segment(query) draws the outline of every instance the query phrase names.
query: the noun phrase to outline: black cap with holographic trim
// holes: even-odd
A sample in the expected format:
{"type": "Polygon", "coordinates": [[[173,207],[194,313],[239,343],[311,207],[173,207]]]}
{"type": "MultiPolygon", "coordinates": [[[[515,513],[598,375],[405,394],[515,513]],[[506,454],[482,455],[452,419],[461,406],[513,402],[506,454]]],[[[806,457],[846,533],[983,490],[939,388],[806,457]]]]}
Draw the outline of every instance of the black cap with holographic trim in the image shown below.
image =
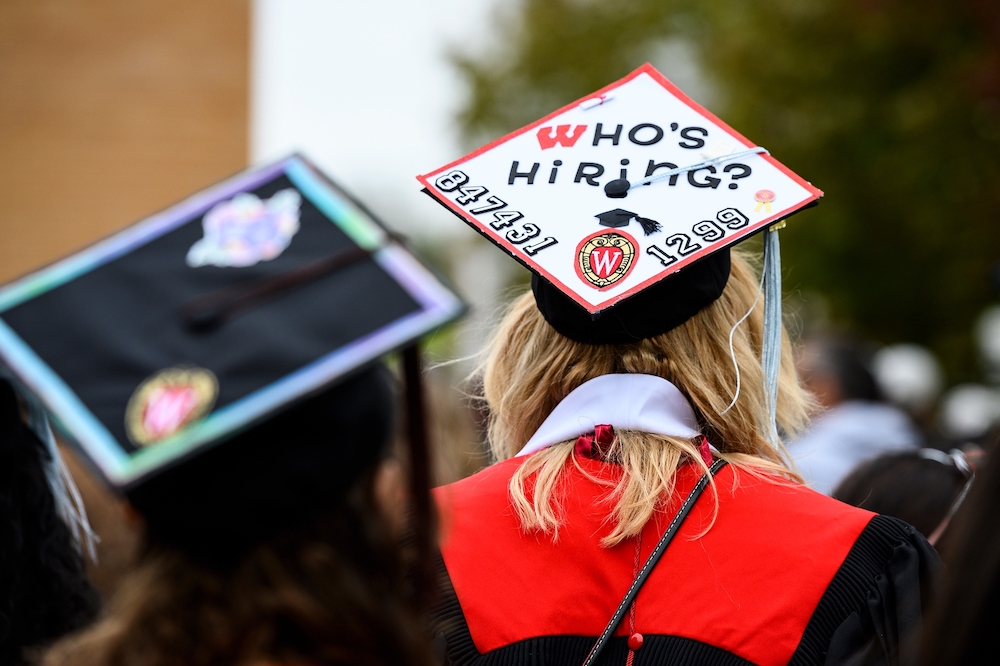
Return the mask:
{"type": "MultiPolygon", "coordinates": [[[[141,512],[180,533],[204,505],[251,493],[254,486],[327,469],[329,488],[350,485],[359,470],[381,454],[391,426],[391,391],[377,361],[390,352],[405,350],[410,406],[419,405],[416,341],[464,312],[464,304],[438,277],[364,208],[299,155],[230,178],[65,259],[0,289],[0,361],[21,392],[46,411],[58,430],[116,490],[127,493],[141,512]]],[[[308,488],[285,484],[298,503],[321,500],[308,488]]],[[[409,413],[412,432],[421,440],[422,414],[409,413]]]]}

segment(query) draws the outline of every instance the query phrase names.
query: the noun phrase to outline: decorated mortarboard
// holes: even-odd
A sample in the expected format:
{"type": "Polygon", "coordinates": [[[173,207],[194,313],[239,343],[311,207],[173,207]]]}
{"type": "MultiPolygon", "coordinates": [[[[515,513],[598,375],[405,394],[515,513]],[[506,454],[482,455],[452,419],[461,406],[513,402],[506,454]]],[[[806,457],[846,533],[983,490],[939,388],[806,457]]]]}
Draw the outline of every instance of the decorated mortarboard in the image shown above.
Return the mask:
{"type": "Polygon", "coordinates": [[[45,409],[59,430],[79,448],[111,485],[124,490],[189,456],[289,408],[388,353],[411,345],[419,338],[460,315],[465,306],[444,283],[362,207],[301,156],[292,157],[237,175],[78,253],[0,289],[0,358],[10,376],[45,409]]]}
{"type": "Polygon", "coordinates": [[[777,379],[781,345],[780,260],[776,223],[817,201],[824,194],[679,90],[648,63],[622,79],[418,179],[429,194],[533,272],[532,287],[540,313],[561,335],[591,344],[629,343],[656,336],[684,323],[722,294],[731,271],[728,247],[765,228],[763,280],[765,323],[762,363],[768,392],[772,440],[777,441],[775,422],[777,379]]]}
{"type": "Polygon", "coordinates": [[[728,253],[720,251],[817,201],[823,193],[689,98],[648,64],[615,83],[419,178],[428,193],[533,272],[533,286],[542,314],[563,334],[586,343],[625,342],[653,336],[681,323],[720,294],[729,272],[728,253]],[[646,310],[657,308],[660,322],[646,310]],[[687,267],[708,263],[693,273],[687,267]]]}

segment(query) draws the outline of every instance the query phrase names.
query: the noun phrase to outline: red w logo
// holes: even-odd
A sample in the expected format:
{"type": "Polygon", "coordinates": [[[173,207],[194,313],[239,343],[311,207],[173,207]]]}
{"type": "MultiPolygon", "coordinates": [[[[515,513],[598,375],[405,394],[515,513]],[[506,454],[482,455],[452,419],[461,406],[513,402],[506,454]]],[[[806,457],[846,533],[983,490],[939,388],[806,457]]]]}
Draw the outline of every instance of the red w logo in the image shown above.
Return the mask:
{"type": "Polygon", "coordinates": [[[574,128],[570,125],[560,125],[556,127],[548,126],[540,128],[537,133],[537,137],[542,150],[554,147],[557,144],[567,147],[573,147],[577,141],[586,129],[588,125],[578,125],[574,128]]]}
{"type": "Polygon", "coordinates": [[[627,276],[634,265],[636,248],[634,239],[626,234],[617,232],[598,232],[584,239],[577,248],[576,271],[580,278],[599,290],[607,289],[627,276]]]}
{"type": "Polygon", "coordinates": [[[198,397],[194,388],[185,386],[173,386],[155,389],[150,396],[143,417],[143,425],[146,430],[157,438],[162,438],[180,429],[198,405],[198,397]]]}
{"type": "Polygon", "coordinates": [[[615,247],[613,248],[598,248],[593,251],[590,256],[590,265],[595,274],[602,279],[606,279],[610,276],[618,269],[622,262],[625,253],[620,249],[615,247]]]}

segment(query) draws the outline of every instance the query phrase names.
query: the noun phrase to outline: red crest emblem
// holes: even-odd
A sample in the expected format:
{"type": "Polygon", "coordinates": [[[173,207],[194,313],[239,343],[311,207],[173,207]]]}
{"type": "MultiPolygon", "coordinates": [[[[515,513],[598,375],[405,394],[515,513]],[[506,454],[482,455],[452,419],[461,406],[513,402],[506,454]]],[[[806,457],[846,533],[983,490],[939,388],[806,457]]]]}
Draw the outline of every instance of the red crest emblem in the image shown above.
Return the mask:
{"type": "Polygon", "coordinates": [[[636,259],[636,244],[634,239],[626,233],[618,231],[599,232],[584,239],[577,248],[576,270],[581,279],[600,290],[609,288],[627,276],[634,266],[636,259]]]}
{"type": "Polygon", "coordinates": [[[160,441],[177,432],[190,423],[203,417],[212,409],[218,392],[218,385],[214,374],[206,369],[188,367],[166,369],[147,379],[138,387],[130,400],[126,410],[126,429],[130,439],[136,444],[147,445],[160,441]]]}

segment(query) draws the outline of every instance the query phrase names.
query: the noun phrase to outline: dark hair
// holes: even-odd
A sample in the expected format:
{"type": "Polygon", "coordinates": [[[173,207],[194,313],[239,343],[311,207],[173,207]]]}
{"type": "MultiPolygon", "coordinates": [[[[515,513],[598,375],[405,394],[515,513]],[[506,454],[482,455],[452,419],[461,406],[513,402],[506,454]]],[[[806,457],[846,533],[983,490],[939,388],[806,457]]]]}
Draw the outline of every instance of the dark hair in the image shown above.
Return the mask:
{"type": "Polygon", "coordinates": [[[851,505],[900,519],[910,524],[926,537],[930,537],[941,524],[964,487],[967,479],[954,464],[945,464],[938,460],[924,457],[915,451],[884,455],[861,464],[843,480],[833,492],[833,497],[851,505]]]}
{"type": "Polygon", "coordinates": [[[239,561],[220,567],[166,543],[147,542],[134,571],[124,580],[111,604],[109,617],[83,633],[56,646],[47,664],[101,664],[107,666],[202,666],[246,663],[403,665],[430,666],[431,651],[422,619],[411,599],[398,546],[378,514],[373,491],[374,471],[367,472],[340,502],[312,521],[252,547],[239,561]]]}
{"type": "Polygon", "coordinates": [[[146,520],[145,544],[137,567],[119,588],[108,617],[87,632],[58,646],[50,660],[54,664],[104,664],[112,666],[190,666],[245,663],[429,665],[431,650],[399,544],[394,539],[375,497],[375,479],[393,431],[391,382],[384,368],[363,372],[139,486],[129,497],[146,520]]]}
{"type": "Polygon", "coordinates": [[[1000,606],[1000,532],[995,525],[1000,511],[1000,460],[991,452],[982,473],[978,474],[967,500],[954,519],[952,547],[946,559],[949,576],[943,593],[938,596],[925,626],[921,664],[936,665],[995,663],[998,646],[996,637],[995,612],[1000,606]]]}
{"type": "Polygon", "coordinates": [[[40,647],[87,623],[96,615],[99,604],[98,596],[86,578],[83,560],[68,527],[60,517],[45,472],[45,465],[51,458],[42,443],[23,422],[17,398],[10,384],[0,379],[0,664],[25,664],[24,649],[40,647]]]}
{"type": "Polygon", "coordinates": [[[240,558],[253,546],[276,534],[307,523],[331,506],[339,503],[354,481],[384,457],[394,429],[394,380],[384,365],[376,365],[319,393],[187,461],[146,480],[127,494],[130,502],[143,516],[152,541],[175,546],[191,555],[221,562],[240,558]]]}

